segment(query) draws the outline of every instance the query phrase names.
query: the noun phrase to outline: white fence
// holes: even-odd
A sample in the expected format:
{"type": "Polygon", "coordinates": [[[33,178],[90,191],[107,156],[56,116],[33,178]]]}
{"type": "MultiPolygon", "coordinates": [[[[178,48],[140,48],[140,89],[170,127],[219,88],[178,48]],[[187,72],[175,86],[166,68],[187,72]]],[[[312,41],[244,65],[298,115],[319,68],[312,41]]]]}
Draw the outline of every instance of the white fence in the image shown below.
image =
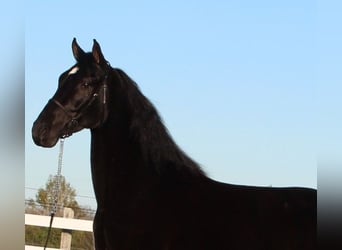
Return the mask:
{"type": "MultiPolygon", "coordinates": [[[[43,247],[39,247],[35,246],[25,245],[25,250],[43,250],[44,248],[43,247]]],[[[46,248],[46,250],[59,250],[61,249],[53,248],[46,248]]]]}
{"type": "MultiPolygon", "coordinates": [[[[63,229],[81,231],[93,232],[93,221],[87,220],[74,219],[70,218],[54,217],[53,221],[52,228],[63,229]]],[[[43,227],[49,227],[50,221],[50,216],[46,216],[30,214],[25,214],[25,225],[29,225],[43,227]]],[[[25,250],[41,250],[44,248],[42,247],[41,247],[25,245],[25,250]]],[[[46,248],[46,250],[58,250],[55,248],[46,248]]],[[[70,249],[70,245],[69,247],[62,247],[59,249],[70,249]]]]}

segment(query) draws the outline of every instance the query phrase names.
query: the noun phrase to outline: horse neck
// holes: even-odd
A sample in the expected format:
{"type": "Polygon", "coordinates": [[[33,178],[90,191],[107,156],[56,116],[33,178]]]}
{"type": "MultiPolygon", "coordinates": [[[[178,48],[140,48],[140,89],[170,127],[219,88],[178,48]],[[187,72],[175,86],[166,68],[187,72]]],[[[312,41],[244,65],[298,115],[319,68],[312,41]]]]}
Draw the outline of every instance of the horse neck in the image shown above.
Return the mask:
{"type": "Polygon", "coordinates": [[[134,172],[143,167],[145,163],[139,151],[139,146],[131,132],[132,123],[134,119],[133,104],[131,99],[138,99],[140,98],[135,96],[140,94],[134,85],[130,86],[115,69],[113,71],[110,78],[112,80],[108,84],[109,103],[108,104],[108,117],[102,126],[91,130],[91,159],[93,171],[97,172],[96,176],[100,175],[100,171],[108,173],[108,171],[115,172],[114,176],[120,176],[124,175],[129,176],[134,176],[134,172]],[[104,168],[111,168],[109,170],[104,168]]]}
{"type": "Polygon", "coordinates": [[[147,98],[141,93],[137,86],[123,71],[118,70],[112,74],[116,81],[112,81],[114,86],[109,86],[109,93],[116,93],[116,96],[110,96],[110,110],[106,121],[102,127],[92,130],[92,162],[104,165],[115,165],[114,169],[119,172],[130,172],[134,177],[137,171],[143,175],[149,175],[159,176],[166,175],[170,176],[170,173],[165,173],[166,170],[171,171],[173,176],[180,172],[182,176],[203,175],[199,167],[187,156],[176,145],[163,124],[157,111],[147,98]],[[105,159],[108,164],[103,164],[105,159]],[[120,90],[117,88],[120,84],[120,90]]]}

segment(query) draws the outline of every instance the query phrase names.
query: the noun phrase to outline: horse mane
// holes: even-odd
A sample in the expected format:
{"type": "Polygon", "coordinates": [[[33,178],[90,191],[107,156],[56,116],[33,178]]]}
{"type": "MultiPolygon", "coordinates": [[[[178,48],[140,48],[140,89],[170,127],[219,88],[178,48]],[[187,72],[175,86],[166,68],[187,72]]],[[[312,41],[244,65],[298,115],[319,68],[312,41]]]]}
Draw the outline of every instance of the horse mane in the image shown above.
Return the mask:
{"type": "Polygon", "coordinates": [[[165,176],[171,176],[176,175],[180,177],[198,176],[206,176],[205,174],[198,164],[187,155],[174,141],[153,104],[143,95],[138,86],[123,70],[116,68],[112,70],[119,80],[120,88],[124,88],[122,94],[127,95],[123,98],[125,101],[129,119],[128,125],[129,129],[129,140],[137,146],[144,162],[148,166],[153,166],[158,174],[165,176]]]}

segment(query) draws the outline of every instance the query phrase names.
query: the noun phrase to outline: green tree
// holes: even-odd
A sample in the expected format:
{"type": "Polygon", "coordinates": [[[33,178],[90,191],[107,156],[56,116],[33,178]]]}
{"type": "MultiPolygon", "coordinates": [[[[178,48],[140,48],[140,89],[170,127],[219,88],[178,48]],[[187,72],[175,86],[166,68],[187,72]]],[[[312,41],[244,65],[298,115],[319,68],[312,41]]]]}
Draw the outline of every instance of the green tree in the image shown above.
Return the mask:
{"type": "MultiPolygon", "coordinates": [[[[61,216],[63,213],[62,207],[69,207],[75,210],[79,210],[79,206],[76,200],[76,191],[66,180],[64,176],[61,176],[58,194],[57,208],[58,208],[56,215],[61,216]]],[[[50,212],[52,207],[54,203],[55,196],[55,192],[57,181],[56,177],[50,175],[45,185],[45,188],[40,188],[36,196],[36,202],[40,204],[41,206],[46,208],[45,211],[50,212]]]]}

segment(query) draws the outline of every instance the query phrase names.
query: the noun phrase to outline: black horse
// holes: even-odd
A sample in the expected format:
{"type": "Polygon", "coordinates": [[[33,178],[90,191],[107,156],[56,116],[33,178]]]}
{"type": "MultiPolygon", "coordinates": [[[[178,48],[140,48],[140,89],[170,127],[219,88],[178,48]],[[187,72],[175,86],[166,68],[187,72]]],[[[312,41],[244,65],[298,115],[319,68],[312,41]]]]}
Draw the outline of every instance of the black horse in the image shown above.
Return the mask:
{"type": "Polygon", "coordinates": [[[86,54],[73,39],[72,50],[77,63],[60,76],[57,90],[34,123],[32,130],[33,140],[38,146],[53,147],[59,139],[86,128],[91,129],[91,166],[93,183],[98,207],[94,221],[95,246],[97,250],[113,249],[118,250],[196,250],[200,249],[213,250],[308,250],[316,249],[316,190],[304,188],[278,188],[243,186],[220,183],[207,177],[197,164],[176,145],[163,124],[154,106],[139,90],[135,82],[120,69],[112,68],[105,59],[98,43],[94,40],[92,52],[86,54]]]}

